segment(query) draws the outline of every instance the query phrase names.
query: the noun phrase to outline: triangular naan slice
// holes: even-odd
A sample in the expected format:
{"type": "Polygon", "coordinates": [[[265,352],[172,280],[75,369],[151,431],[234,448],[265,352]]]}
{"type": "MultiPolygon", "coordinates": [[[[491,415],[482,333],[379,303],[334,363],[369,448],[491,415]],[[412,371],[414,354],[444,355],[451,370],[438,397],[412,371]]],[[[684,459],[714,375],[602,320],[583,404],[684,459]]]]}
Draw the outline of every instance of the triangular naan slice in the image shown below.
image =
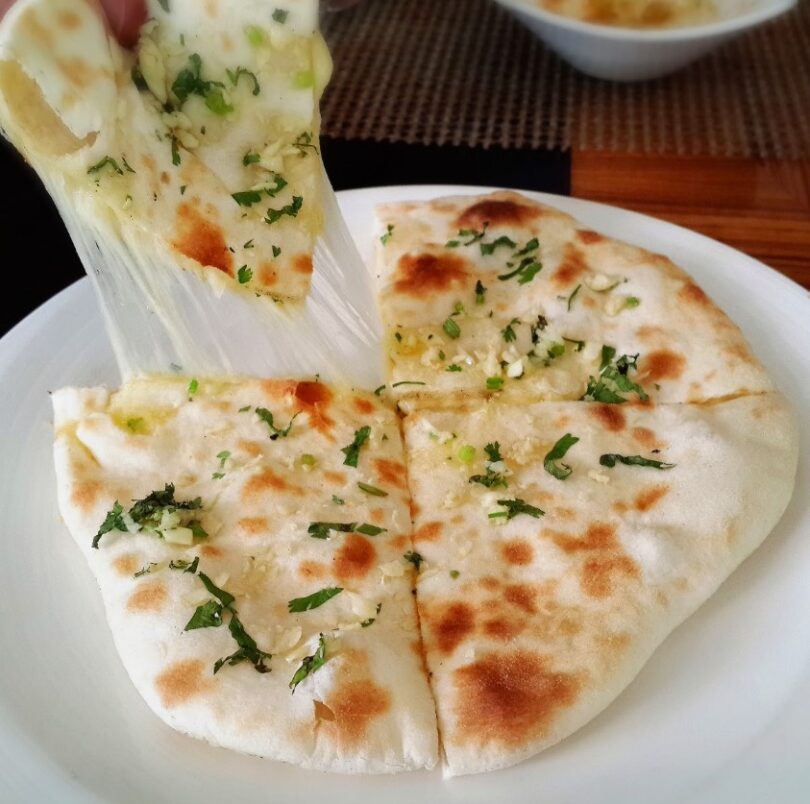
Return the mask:
{"type": "Polygon", "coordinates": [[[405,427],[415,519],[414,547],[424,560],[418,580],[418,605],[448,775],[471,773],[510,766],[559,741],[599,713],[629,684],[661,641],[710,596],[735,567],[759,545],[778,521],[792,493],[797,460],[797,431],[782,397],[765,394],[709,405],[622,406],[569,402],[514,406],[491,402],[456,412],[424,411],[406,418],[405,427]],[[569,434],[580,440],[549,457],[556,443],[569,434]],[[675,466],[656,468],[655,461],[675,466]]]}
{"type": "Polygon", "coordinates": [[[449,406],[470,395],[496,395],[508,399],[576,399],[586,393],[590,377],[599,382],[604,345],[615,350],[615,357],[641,355],[630,376],[656,402],[689,402],[772,389],[772,384],[752,354],[739,330],[686,274],[665,257],[611,239],[581,226],[573,217],[516,193],[499,192],[484,196],[456,196],[423,202],[387,204],[378,208],[378,267],[381,305],[389,336],[388,345],[395,394],[400,398],[426,398],[449,406]]]}
{"type": "Polygon", "coordinates": [[[58,491],[62,515],[98,580],[115,642],[132,681],[152,709],[175,729],[229,748],[318,769],[345,772],[393,772],[434,766],[438,756],[434,709],[423,668],[413,589],[408,491],[397,417],[372,394],[336,390],[315,382],[146,379],[112,392],[101,389],[65,389],[54,394],[58,491]],[[218,661],[234,656],[217,670],[218,661]]]}
{"type": "Polygon", "coordinates": [[[143,28],[135,53],[122,49],[106,29],[99,6],[89,0],[19,0],[0,24],[0,122],[7,136],[36,169],[56,199],[113,240],[144,234],[134,250],[151,249],[229,289],[239,288],[287,299],[301,299],[308,293],[315,239],[321,227],[322,170],[318,150],[318,100],[331,71],[328,53],[317,31],[317,0],[276,0],[271,4],[253,0],[147,0],[150,19],[143,28]]]}

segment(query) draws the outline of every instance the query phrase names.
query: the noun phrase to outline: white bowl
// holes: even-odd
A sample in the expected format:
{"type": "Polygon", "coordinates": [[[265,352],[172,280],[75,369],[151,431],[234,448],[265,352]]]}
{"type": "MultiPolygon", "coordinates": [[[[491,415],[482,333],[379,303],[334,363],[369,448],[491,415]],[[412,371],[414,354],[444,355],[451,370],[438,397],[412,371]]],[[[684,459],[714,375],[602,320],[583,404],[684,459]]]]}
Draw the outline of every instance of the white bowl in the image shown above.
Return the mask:
{"type": "Polygon", "coordinates": [[[587,23],[546,11],[525,0],[495,0],[515,15],[554,51],[584,73],[600,78],[618,81],[636,81],[656,78],[678,70],[734,37],[791,9],[798,0],[753,0],[750,10],[706,24],[660,29],[640,29],[587,23]]]}

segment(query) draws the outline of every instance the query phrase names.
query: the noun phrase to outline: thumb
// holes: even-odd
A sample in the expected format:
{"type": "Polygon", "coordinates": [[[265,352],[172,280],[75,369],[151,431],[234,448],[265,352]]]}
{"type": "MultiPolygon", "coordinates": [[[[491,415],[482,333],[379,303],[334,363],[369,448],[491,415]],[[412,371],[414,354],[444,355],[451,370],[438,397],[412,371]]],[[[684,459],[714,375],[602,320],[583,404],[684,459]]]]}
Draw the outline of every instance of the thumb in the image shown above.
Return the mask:
{"type": "MultiPolygon", "coordinates": [[[[101,4],[107,17],[110,29],[120,43],[126,47],[131,47],[136,43],[139,29],[147,17],[147,12],[145,0],[101,0],[101,4]]],[[[8,0],[0,0],[1,7],[8,0]]]]}

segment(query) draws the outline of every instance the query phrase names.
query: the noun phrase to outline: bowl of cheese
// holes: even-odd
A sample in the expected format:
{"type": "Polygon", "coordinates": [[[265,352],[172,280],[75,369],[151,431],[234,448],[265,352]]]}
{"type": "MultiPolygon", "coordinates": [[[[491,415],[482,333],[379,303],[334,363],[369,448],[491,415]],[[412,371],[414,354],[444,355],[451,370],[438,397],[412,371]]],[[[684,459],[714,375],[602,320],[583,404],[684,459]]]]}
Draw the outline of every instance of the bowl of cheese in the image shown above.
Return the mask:
{"type": "Polygon", "coordinates": [[[619,81],[638,81],[656,78],[678,70],[736,36],[790,10],[798,0],[495,0],[509,10],[560,56],[584,73],[600,78],[619,81]]]}

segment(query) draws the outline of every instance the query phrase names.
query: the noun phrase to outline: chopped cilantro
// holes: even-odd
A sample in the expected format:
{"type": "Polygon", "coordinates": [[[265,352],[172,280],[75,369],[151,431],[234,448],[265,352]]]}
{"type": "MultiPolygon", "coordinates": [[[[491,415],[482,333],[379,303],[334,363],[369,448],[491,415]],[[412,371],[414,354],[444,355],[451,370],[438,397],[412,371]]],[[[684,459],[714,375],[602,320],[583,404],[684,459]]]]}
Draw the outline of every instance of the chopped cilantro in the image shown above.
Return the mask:
{"type": "Polygon", "coordinates": [[[638,455],[632,456],[625,456],[618,454],[602,454],[599,460],[600,465],[610,468],[614,468],[617,462],[630,466],[650,467],[660,470],[667,470],[673,468],[676,464],[667,463],[642,457],[638,455]]]}
{"type": "Polygon", "coordinates": [[[358,488],[368,494],[374,496],[380,497],[384,497],[388,496],[388,492],[371,485],[361,482],[357,483],[358,488]]]}
{"type": "Polygon", "coordinates": [[[502,247],[515,248],[517,244],[508,237],[506,236],[500,236],[495,240],[488,243],[482,242],[480,244],[480,248],[481,254],[485,256],[493,254],[497,248],[502,247]]]}
{"type": "Polygon", "coordinates": [[[480,280],[477,280],[475,287],[475,303],[478,305],[483,305],[485,302],[485,297],[487,290],[480,280]]]}
{"type": "Polygon", "coordinates": [[[462,371],[462,367],[457,364],[450,364],[446,369],[447,372],[460,372],[462,371]]]}
{"type": "Polygon", "coordinates": [[[256,76],[254,73],[246,68],[240,66],[234,70],[226,69],[226,73],[233,86],[237,86],[239,80],[242,76],[246,76],[253,84],[252,94],[256,96],[260,94],[260,85],[256,76]]]}
{"type": "Polygon", "coordinates": [[[308,596],[293,599],[288,602],[288,611],[291,613],[300,613],[318,608],[343,591],[343,587],[326,587],[308,596]]]}
{"type": "Polygon", "coordinates": [[[451,318],[447,318],[444,322],[442,328],[446,335],[452,339],[456,339],[460,337],[461,333],[461,330],[457,323],[451,318]]]}
{"type": "Polygon", "coordinates": [[[380,236],[380,241],[382,245],[386,245],[388,243],[392,236],[394,228],[395,228],[393,224],[388,224],[385,233],[380,236]]]}
{"type": "Polygon", "coordinates": [[[286,23],[289,11],[277,8],[272,12],[272,19],[280,24],[286,23]]]}
{"type": "Polygon", "coordinates": [[[513,318],[510,322],[501,332],[504,341],[508,343],[515,341],[517,337],[513,327],[521,323],[518,318],[513,318]]]}
{"type": "Polygon", "coordinates": [[[368,441],[371,431],[370,426],[364,426],[355,431],[353,442],[340,450],[345,454],[344,464],[352,467],[357,468],[360,450],[364,444],[368,441]]]}
{"type": "Polygon", "coordinates": [[[571,311],[573,303],[575,299],[581,288],[581,284],[579,284],[569,296],[567,302],[567,311],[571,311]]]}
{"type": "Polygon", "coordinates": [[[115,159],[108,155],[107,155],[87,170],[87,174],[94,174],[98,173],[106,167],[108,166],[112,168],[113,172],[119,175],[123,175],[124,172],[115,159]]]}
{"type": "Polygon", "coordinates": [[[197,379],[193,378],[188,385],[187,392],[190,397],[194,395],[198,392],[199,388],[199,383],[197,379]]]}
{"type": "Polygon", "coordinates": [[[326,651],[326,643],[323,634],[319,634],[319,646],[313,655],[304,658],[301,665],[294,674],[289,684],[293,694],[298,685],[306,678],[325,664],[328,659],[326,651]]]}
{"type": "Polygon", "coordinates": [[[502,389],[504,384],[503,378],[495,376],[486,378],[486,389],[496,391],[502,389]]]}
{"type": "Polygon", "coordinates": [[[288,438],[294,421],[300,413],[295,413],[290,420],[286,428],[282,429],[275,426],[273,414],[267,409],[262,407],[258,407],[254,410],[259,417],[268,427],[271,433],[269,437],[272,440],[276,440],[280,437],[288,438]]]}
{"type": "Polygon", "coordinates": [[[556,462],[564,457],[569,449],[580,440],[568,432],[556,442],[552,448],[546,455],[544,459],[544,466],[545,470],[558,479],[563,480],[570,476],[573,470],[569,465],[563,463],[557,464],[556,462]]]}
{"type": "Polygon", "coordinates": [[[248,166],[259,162],[261,157],[258,153],[248,152],[243,156],[242,162],[244,166],[248,166]]]}
{"type": "Polygon", "coordinates": [[[497,500],[498,505],[504,506],[507,511],[489,513],[489,518],[505,518],[510,520],[521,514],[537,518],[544,515],[544,511],[527,503],[519,498],[511,500],[507,499],[497,500]]]}
{"type": "Polygon", "coordinates": [[[292,202],[279,209],[268,208],[264,221],[270,226],[275,223],[284,216],[296,217],[301,209],[303,204],[303,198],[300,196],[293,196],[292,202]]]}
{"type": "Polygon", "coordinates": [[[424,558],[418,552],[414,551],[407,551],[403,556],[405,560],[412,564],[415,568],[418,573],[424,560],[424,558]]]}
{"type": "Polygon", "coordinates": [[[238,270],[237,274],[238,284],[246,284],[250,282],[253,275],[253,270],[246,265],[242,265],[238,270]]]}
{"type": "Polygon", "coordinates": [[[333,494],[332,497],[332,502],[337,505],[345,505],[345,500],[333,494]]]}

